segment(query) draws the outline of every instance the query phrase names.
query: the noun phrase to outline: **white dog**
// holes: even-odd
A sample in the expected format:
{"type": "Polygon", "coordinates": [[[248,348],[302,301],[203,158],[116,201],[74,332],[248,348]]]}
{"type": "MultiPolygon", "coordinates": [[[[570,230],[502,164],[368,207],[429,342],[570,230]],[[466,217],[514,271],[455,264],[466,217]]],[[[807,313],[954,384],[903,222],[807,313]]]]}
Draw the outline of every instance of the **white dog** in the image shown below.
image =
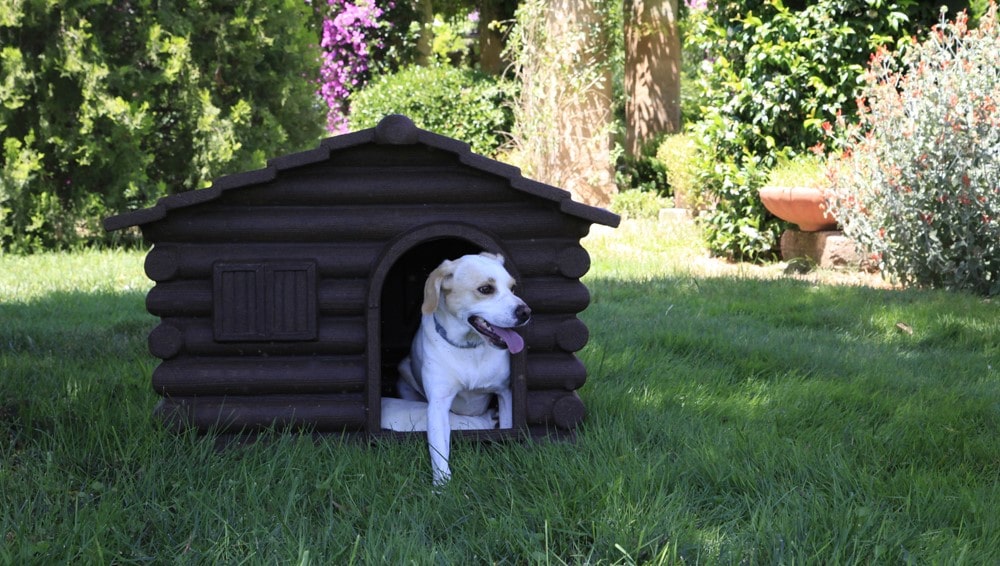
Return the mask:
{"type": "Polygon", "coordinates": [[[499,428],[512,428],[512,393],[510,385],[510,354],[524,350],[524,340],[511,328],[527,324],[531,314],[529,307],[513,291],[515,281],[503,266],[503,256],[483,253],[445,261],[431,273],[425,285],[421,324],[413,341],[410,355],[399,364],[399,388],[402,399],[428,402],[426,426],[435,486],[446,483],[450,477],[449,459],[450,439],[449,411],[459,415],[485,415],[494,394],[498,398],[499,428]]]}

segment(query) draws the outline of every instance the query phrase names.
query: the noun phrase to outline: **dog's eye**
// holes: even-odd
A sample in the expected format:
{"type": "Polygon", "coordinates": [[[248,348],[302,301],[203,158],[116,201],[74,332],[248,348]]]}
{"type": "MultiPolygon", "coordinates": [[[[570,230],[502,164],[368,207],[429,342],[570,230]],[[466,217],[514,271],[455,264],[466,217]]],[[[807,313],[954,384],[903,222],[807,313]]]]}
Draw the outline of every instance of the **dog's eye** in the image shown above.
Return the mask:
{"type": "Polygon", "coordinates": [[[477,289],[479,293],[485,295],[489,295],[494,294],[496,290],[494,286],[489,284],[481,286],[477,289]]]}

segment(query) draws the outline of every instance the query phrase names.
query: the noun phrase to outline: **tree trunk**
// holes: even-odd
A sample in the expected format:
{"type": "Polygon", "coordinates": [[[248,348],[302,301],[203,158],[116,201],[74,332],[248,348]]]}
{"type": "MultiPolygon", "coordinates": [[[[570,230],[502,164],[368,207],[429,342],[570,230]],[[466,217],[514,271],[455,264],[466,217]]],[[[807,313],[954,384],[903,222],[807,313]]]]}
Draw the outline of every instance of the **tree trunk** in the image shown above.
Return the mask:
{"type": "Polygon", "coordinates": [[[607,22],[598,9],[600,0],[525,0],[518,10],[517,26],[513,32],[515,68],[522,85],[520,103],[515,109],[514,141],[516,146],[515,154],[525,175],[572,192],[575,199],[589,205],[606,206],[616,190],[611,157],[611,75],[607,52],[607,22]]]}
{"type": "Polygon", "coordinates": [[[681,47],[677,24],[678,14],[678,0],[626,0],[624,13],[625,25],[625,37],[626,151],[633,156],[640,155],[644,146],[658,134],[680,131],[680,93],[681,47]]]}
{"type": "MultiPolygon", "coordinates": [[[[612,78],[607,56],[598,46],[607,45],[606,26],[599,13],[596,0],[553,0],[548,15],[549,33],[566,41],[569,48],[562,53],[562,64],[571,69],[577,65],[589,65],[593,74],[581,88],[569,87],[566,97],[558,100],[560,116],[558,122],[561,136],[558,157],[564,176],[563,186],[584,203],[605,207],[616,190],[611,156],[612,138],[612,78]]],[[[564,73],[559,75],[560,80],[568,78],[564,73]]]]}
{"type": "Polygon", "coordinates": [[[502,31],[496,27],[491,27],[492,22],[501,22],[510,20],[513,16],[513,10],[511,4],[508,0],[477,0],[477,7],[479,14],[478,28],[479,42],[479,61],[481,70],[489,74],[498,75],[503,73],[507,65],[503,58],[504,40],[502,31]]]}
{"type": "Polygon", "coordinates": [[[431,0],[415,0],[416,5],[415,10],[418,16],[418,21],[420,26],[417,38],[416,48],[417,52],[417,65],[426,66],[432,61],[432,50],[433,32],[431,26],[434,20],[433,5],[431,0]]]}

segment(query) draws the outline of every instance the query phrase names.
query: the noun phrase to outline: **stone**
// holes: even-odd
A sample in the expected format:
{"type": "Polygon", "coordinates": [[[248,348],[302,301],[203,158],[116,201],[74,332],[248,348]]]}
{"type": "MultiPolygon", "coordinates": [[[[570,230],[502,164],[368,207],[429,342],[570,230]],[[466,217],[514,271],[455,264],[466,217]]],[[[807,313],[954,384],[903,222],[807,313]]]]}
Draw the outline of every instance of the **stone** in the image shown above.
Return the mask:
{"type": "Polygon", "coordinates": [[[786,262],[798,258],[807,258],[820,267],[829,268],[861,268],[863,263],[863,257],[854,242],[848,238],[840,231],[830,230],[811,232],[789,229],[782,234],[780,241],[780,246],[782,257],[786,262]]]}

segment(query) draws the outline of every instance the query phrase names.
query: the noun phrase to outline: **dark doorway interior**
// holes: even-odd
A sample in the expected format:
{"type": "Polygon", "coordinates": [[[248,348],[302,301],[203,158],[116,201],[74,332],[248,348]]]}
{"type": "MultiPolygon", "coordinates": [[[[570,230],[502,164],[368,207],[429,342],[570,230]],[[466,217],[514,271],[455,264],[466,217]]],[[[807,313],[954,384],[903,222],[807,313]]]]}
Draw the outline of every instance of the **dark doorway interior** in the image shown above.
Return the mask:
{"type": "Polygon", "coordinates": [[[381,297],[381,325],[382,396],[396,396],[395,386],[398,376],[397,365],[408,354],[412,340],[420,323],[424,284],[430,273],[446,259],[454,259],[463,255],[481,253],[482,248],[466,240],[458,238],[440,238],[418,244],[402,255],[391,267],[384,281],[381,297]]]}

